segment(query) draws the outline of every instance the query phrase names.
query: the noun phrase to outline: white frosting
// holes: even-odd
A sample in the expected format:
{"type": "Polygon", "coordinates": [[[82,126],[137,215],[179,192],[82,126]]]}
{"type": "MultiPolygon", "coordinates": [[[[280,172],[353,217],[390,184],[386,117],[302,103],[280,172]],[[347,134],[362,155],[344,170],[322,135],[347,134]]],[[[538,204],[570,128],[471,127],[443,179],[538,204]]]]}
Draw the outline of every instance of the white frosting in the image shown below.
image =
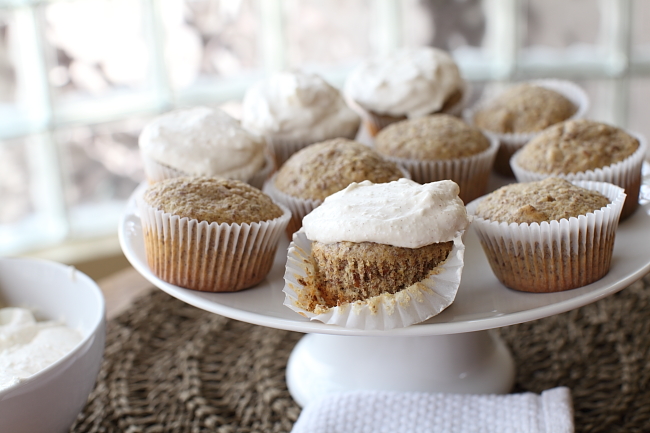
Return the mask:
{"type": "Polygon", "coordinates": [[[206,107],[195,107],[167,113],[155,119],[145,126],[139,137],[139,145],[144,155],[159,163],[192,175],[222,176],[246,181],[264,166],[266,145],[263,140],[242,128],[237,120],[220,110],[206,107]]]}
{"type": "Polygon", "coordinates": [[[40,371],[57,361],[72,350],[83,339],[80,333],[55,321],[37,322],[30,310],[19,308],[1,308],[0,313],[0,390],[10,387],[40,371]]]}
{"type": "Polygon", "coordinates": [[[469,226],[469,220],[463,203],[458,196],[459,186],[450,179],[421,185],[406,178],[388,183],[374,184],[369,181],[351,184],[345,189],[326,198],[322,205],[303,218],[303,226],[307,239],[324,243],[331,243],[343,241],[358,242],[372,242],[400,247],[417,248],[435,243],[450,241],[469,226]]]}
{"type": "Polygon", "coordinates": [[[399,50],[388,56],[372,58],[365,61],[350,73],[346,81],[344,90],[347,96],[366,109],[378,113],[397,117],[405,115],[410,118],[419,117],[440,111],[448,97],[457,90],[464,88],[464,83],[456,64],[449,54],[437,49],[426,47],[399,50]]]}
{"type": "Polygon", "coordinates": [[[315,142],[338,137],[349,137],[356,133],[360,122],[358,115],[348,107],[339,91],[330,85],[318,75],[298,72],[282,72],[257,83],[248,89],[243,100],[242,115],[242,126],[257,133],[292,140],[309,140],[315,142]]]}

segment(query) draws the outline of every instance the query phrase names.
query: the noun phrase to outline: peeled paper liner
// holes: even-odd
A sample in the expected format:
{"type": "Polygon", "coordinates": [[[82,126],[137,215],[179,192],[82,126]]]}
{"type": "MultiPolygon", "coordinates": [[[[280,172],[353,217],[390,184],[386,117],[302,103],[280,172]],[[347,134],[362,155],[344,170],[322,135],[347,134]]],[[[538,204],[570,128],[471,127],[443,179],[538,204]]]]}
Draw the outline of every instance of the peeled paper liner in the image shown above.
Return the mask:
{"type": "MultiPolygon", "coordinates": [[[[151,182],[156,182],[172,178],[188,176],[193,175],[160,163],[143,154],[141,154],[147,179],[151,182]]],[[[265,181],[275,170],[275,163],[273,157],[270,152],[265,152],[265,165],[248,179],[244,180],[240,173],[235,173],[228,178],[241,180],[259,189],[262,189],[265,181]]]]}
{"type": "Polygon", "coordinates": [[[529,182],[542,180],[551,176],[563,178],[570,181],[585,180],[589,180],[601,182],[608,182],[625,188],[630,185],[639,180],[641,175],[641,166],[645,157],[647,148],[647,143],[644,136],[635,132],[625,131],[639,141],[639,147],[634,153],[625,159],[614,164],[593,170],[589,170],[582,172],[563,174],[549,174],[533,172],[523,168],[516,162],[521,150],[517,151],[510,160],[510,164],[513,171],[518,182],[529,182]]]}
{"type": "MultiPolygon", "coordinates": [[[[520,256],[529,257],[528,251],[534,251],[535,243],[539,245],[543,255],[546,248],[549,252],[548,259],[557,260],[584,252],[585,256],[576,261],[579,269],[573,268],[570,260],[563,265],[563,275],[578,275],[596,265],[604,252],[598,248],[587,248],[596,240],[605,241],[609,238],[613,239],[626,195],[623,189],[610,183],[590,181],[575,181],[571,183],[583,188],[600,192],[611,201],[607,206],[580,216],[539,223],[508,223],[488,220],[476,215],[476,209],[484,197],[475,200],[467,205],[467,213],[473,215],[472,226],[484,246],[497,256],[502,257],[505,263],[509,263],[505,258],[510,257],[510,247],[514,249],[520,256]],[[500,247],[502,240],[505,244],[505,252],[500,247]]],[[[527,260],[527,266],[534,266],[534,260],[527,260]]],[[[516,269],[518,265],[515,263],[511,266],[516,269]]]]}
{"type": "MultiPolygon", "coordinates": [[[[581,87],[570,81],[565,80],[546,79],[542,80],[533,80],[525,82],[526,83],[535,85],[556,91],[564,96],[568,99],[577,107],[577,111],[570,117],[566,120],[571,120],[583,118],[586,114],[589,108],[589,97],[581,87]]],[[[542,132],[542,131],[530,133],[498,133],[489,131],[499,139],[501,146],[513,153],[542,132]]],[[[474,123],[474,117],[477,112],[491,103],[494,97],[481,100],[471,108],[464,111],[463,117],[468,124],[476,126],[474,123]]]]}
{"type": "Polygon", "coordinates": [[[384,294],[361,301],[327,309],[325,313],[317,314],[302,308],[298,303],[298,292],[306,289],[298,282],[298,278],[306,278],[314,273],[311,255],[311,241],[306,238],[305,233],[301,230],[296,232],[289,247],[285,275],[285,285],[283,290],[286,296],[283,304],[305,317],[325,323],[350,328],[368,330],[384,330],[404,327],[424,321],[440,313],[454,301],[460,282],[463,268],[465,247],[460,235],[453,239],[454,245],[446,261],[435,268],[437,273],[395,294],[384,294]]]}

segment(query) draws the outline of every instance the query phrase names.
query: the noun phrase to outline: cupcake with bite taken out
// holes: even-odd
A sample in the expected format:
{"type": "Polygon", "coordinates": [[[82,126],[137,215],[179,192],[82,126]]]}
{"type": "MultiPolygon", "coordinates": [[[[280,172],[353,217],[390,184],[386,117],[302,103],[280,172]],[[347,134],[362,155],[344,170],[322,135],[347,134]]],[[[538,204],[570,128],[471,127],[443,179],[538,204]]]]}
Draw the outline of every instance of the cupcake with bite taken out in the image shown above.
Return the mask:
{"type": "Polygon", "coordinates": [[[470,223],[465,208],[458,196],[458,186],[452,181],[442,181],[421,185],[407,179],[377,185],[367,181],[355,183],[325,199],[322,205],[305,217],[302,230],[296,233],[290,247],[285,278],[285,305],[304,316],[330,324],[360,329],[388,329],[407,326],[420,322],[439,313],[453,302],[460,280],[463,264],[464,246],[460,237],[470,223]]]}

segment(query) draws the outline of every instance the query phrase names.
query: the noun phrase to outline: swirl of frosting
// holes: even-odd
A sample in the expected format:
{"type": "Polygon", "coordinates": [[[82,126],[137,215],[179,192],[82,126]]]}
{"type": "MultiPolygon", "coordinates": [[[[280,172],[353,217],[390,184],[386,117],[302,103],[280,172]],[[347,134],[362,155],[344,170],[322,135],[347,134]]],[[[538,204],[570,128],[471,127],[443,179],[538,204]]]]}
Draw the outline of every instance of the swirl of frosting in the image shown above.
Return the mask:
{"type": "Polygon", "coordinates": [[[364,108],[379,114],[389,115],[397,117],[404,116],[411,118],[419,117],[440,111],[449,97],[456,92],[464,90],[464,83],[458,67],[450,55],[443,51],[428,47],[401,49],[390,55],[368,59],[352,71],[346,80],[344,91],[347,96],[364,108]]]}
{"type": "Polygon", "coordinates": [[[315,142],[338,137],[348,137],[354,134],[358,128],[360,120],[357,114],[348,107],[339,91],[317,75],[299,72],[281,72],[257,83],[248,89],[244,97],[242,111],[242,126],[260,135],[269,134],[279,138],[302,140],[307,139],[315,142]]]}
{"type": "Polygon", "coordinates": [[[145,126],[139,137],[139,145],[143,154],[160,163],[192,175],[222,176],[246,181],[257,171],[264,166],[266,145],[263,140],[242,128],[238,121],[221,110],[207,107],[194,107],[170,112],[158,117],[145,126]]]}
{"type": "Polygon", "coordinates": [[[355,242],[372,242],[400,247],[413,248],[452,240],[468,227],[470,221],[463,203],[458,196],[459,188],[457,184],[449,180],[429,183],[422,185],[410,180],[404,178],[389,183],[375,184],[369,181],[351,184],[345,189],[327,197],[323,204],[303,218],[303,228],[308,239],[324,243],[332,243],[344,241],[355,242]]]}

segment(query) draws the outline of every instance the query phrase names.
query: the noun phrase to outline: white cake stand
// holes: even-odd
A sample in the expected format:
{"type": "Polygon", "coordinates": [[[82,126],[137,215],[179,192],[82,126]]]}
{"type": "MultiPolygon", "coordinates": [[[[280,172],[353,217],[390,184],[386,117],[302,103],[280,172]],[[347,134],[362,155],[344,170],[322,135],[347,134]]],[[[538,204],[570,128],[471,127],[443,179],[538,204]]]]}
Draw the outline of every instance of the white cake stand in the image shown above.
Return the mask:
{"type": "MultiPolygon", "coordinates": [[[[588,286],[564,292],[549,294],[522,293],[506,288],[494,277],[477,238],[471,229],[465,236],[466,251],[464,272],[455,302],[440,314],[420,324],[387,331],[364,331],[311,322],[284,306],[283,279],[288,242],[280,244],[273,267],[265,281],[251,289],[234,293],[204,293],[181,288],[158,279],[151,271],[146,262],[142,232],[134,198],[142,193],[146,185],[142,185],[133,193],[119,226],[119,238],[124,253],[136,270],[152,283],[169,294],[196,307],[234,319],[268,327],[308,333],[294,348],[287,367],[287,383],[292,396],[301,406],[323,393],[342,390],[367,389],[469,393],[508,393],[514,382],[515,367],[511,354],[500,338],[488,330],[538,319],[568,311],[599,300],[628,286],[650,271],[650,205],[646,199],[634,215],[621,223],[617,232],[611,269],[604,278],[588,286]]],[[[641,195],[650,192],[645,181],[641,195]]]]}

